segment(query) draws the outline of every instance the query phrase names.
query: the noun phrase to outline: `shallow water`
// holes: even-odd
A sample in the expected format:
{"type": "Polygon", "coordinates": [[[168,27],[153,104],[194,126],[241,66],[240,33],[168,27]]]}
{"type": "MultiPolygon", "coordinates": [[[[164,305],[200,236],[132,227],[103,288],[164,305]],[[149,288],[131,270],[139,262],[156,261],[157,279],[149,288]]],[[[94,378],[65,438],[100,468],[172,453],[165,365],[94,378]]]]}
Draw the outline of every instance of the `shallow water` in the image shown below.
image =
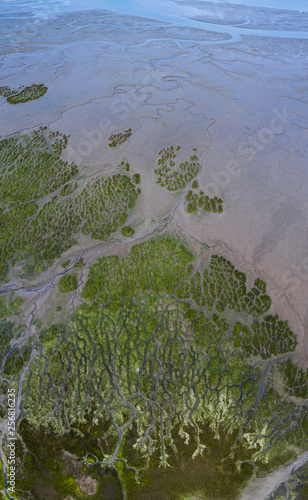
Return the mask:
{"type": "MultiPolygon", "coordinates": [[[[226,33],[230,36],[230,42],[239,41],[243,35],[262,36],[280,38],[308,39],[308,23],[303,23],[299,30],[295,23],[286,29],[272,29],[271,23],[275,20],[275,10],[272,15],[267,18],[268,25],[262,29],[253,29],[244,22],[242,26],[234,26],[232,22],[228,21],[228,17],[223,18],[224,14],[219,8],[219,3],[222,6],[237,7],[237,12],[241,13],[241,6],[269,7],[277,9],[286,9],[296,11],[308,11],[308,3],[304,0],[299,0],[289,5],[282,0],[251,0],[228,2],[213,1],[218,4],[215,12],[220,19],[220,23],[211,23],[206,18],[207,11],[203,9],[208,5],[211,11],[212,6],[205,1],[203,6],[200,2],[194,3],[175,2],[166,0],[156,0],[150,3],[145,0],[134,0],[130,1],[114,0],[53,0],[46,2],[39,0],[28,0],[13,2],[27,13],[31,12],[36,18],[46,18],[66,11],[100,9],[108,9],[126,14],[154,19],[173,24],[177,26],[226,33]],[[195,18],[206,15],[202,21],[195,18]]],[[[11,10],[12,2],[0,2],[1,9],[11,10]]],[[[209,40],[208,44],[216,43],[209,40]]]]}
{"type": "MultiPolygon", "coordinates": [[[[243,5],[267,7],[279,9],[298,10],[308,11],[308,4],[307,0],[289,0],[229,0],[213,0],[214,3],[221,4],[228,4],[243,5]]],[[[124,1],[118,0],[114,1],[110,0],[69,0],[70,5],[75,8],[117,8],[121,7],[126,9],[133,5],[135,8],[144,9],[149,2],[144,1],[124,1]]],[[[153,10],[153,6],[157,7],[169,4],[170,7],[171,2],[166,2],[162,0],[157,0],[154,2],[150,2],[153,10]]],[[[202,0],[204,1],[206,4],[206,0],[202,0]]]]}
{"type": "Polygon", "coordinates": [[[213,2],[218,3],[224,3],[244,5],[258,6],[275,8],[293,10],[308,10],[308,4],[307,0],[292,0],[292,2],[289,0],[232,0],[228,1],[224,0],[213,0],[213,2]]]}

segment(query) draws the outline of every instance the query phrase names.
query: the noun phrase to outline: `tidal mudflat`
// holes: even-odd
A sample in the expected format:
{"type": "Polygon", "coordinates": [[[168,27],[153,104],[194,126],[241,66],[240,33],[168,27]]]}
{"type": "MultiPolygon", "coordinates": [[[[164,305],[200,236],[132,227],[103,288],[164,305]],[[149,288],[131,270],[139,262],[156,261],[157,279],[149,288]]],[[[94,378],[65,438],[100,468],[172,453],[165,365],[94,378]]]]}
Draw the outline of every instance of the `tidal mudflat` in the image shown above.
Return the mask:
{"type": "Polygon", "coordinates": [[[307,414],[308,317],[306,300],[308,281],[307,232],[307,94],[308,12],[213,2],[155,2],[150,6],[140,3],[93,1],[84,6],[81,2],[0,2],[1,25],[0,166],[1,197],[0,226],[1,453],[3,498],[77,500],[87,498],[110,500],[258,499],[275,498],[285,491],[305,491],[308,423],[307,414]],[[10,477],[7,391],[15,390],[16,466],[15,490],[8,490],[10,477]],[[13,107],[7,89],[16,89],[13,107]]]}

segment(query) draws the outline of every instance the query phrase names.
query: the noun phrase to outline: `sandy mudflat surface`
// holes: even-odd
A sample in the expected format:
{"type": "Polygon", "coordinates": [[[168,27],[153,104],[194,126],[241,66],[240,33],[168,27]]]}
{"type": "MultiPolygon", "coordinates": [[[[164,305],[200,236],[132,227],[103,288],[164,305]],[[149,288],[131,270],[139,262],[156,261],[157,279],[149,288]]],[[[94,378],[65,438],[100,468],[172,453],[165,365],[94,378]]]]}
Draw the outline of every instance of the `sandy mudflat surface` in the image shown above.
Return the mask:
{"type": "MultiPolygon", "coordinates": [[[[212,12],[189,16],[199,20],[198,28],[173,26],[170,21],[118,14],[107,10],[66,12],[62,15],[57,7],[51,16],[36,16],[24,8],[20,13],[10,10],[9,2],[0,3],[7,21],[3,24],[0,85],[19,86],[41,81],[49,87],[43,99],[12,107],[0,98],[0,136],[8,136],[16,131],[26,132],[41,124],[71,135],[66,157],[87,168],[81,173],[85,180],[95,174],[115,172],[117,164],[124,159],[129,161],[134,171],[142,176],[142,195],[129,221],[135,228],[135,243],[164,229],[176,229],[193,240],[209,245],[214,252],[225,255],[250,276],[259,277],[266,281],[273,300],[273,307],[298,335],[298,358],[303,366],[308,366],[308,317],[307,304],[308,268],[307,237],[308,191],[307,183],[308,113],[307,62],[308,39],[243,35],[236,43],[229,31],[200,29],[200,24],[237,25],[246,23],[246,28],[283,30],[307,32],[308,13],[294,14],[291,23],[285,11],[281,11],[269,21],[267,12],[260,8],[226,6],[219,16],[209,1],[201,3],[212,12]],[[157,154],[161,148],[180,144],[184,161],[195,147],[203,163],[197,179],[206,194],[216,194],[224,198],[224,214],[190,215],[185,211],[184,193],[177,195],[160,187],[155,181],[157,154]],[[132,137],[115,151],[108,147],[108,135],[130,127],[133,132],[132,137]],[[11,34],[14,28],[16,35],[13,40],[11,34]]],[[[118,234],[110,242],[84,241],[82,248],[90,254],[92,260],[122,243],[118,234]]],[[[34,287],[47,286],[38,292],[43,304],[57,271],[53,265],[34,287]]],[[[250,490],[245,498],[264,498],[250,490]]],[[[72,248],[67,257],[76,255],[76,248],[72,248]]],[[[280,477],[276,476],[270,484],[276,484],[280,477]]],[[[195,2],[195,8],[201,10],[200,2],[195,2]]],[[[17,279],[15,289],[22,285],[17,279]]]]}

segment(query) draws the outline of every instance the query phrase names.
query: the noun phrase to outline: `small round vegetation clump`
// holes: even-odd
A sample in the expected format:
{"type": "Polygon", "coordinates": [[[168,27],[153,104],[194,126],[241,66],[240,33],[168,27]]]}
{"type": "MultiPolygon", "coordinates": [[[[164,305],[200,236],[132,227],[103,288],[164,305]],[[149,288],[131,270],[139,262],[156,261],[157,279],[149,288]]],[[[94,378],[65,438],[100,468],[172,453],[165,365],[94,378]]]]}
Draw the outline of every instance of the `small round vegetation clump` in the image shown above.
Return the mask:
{"type": "Polygon", "coordinates": [[[62,307],[59,305],[57,306],[56,307],[56,312],[61,312],[62,311],[62,307]]]}
{"type": "Polygon", "coordinates": [[[187,208],[187,212],[190,213],[195,212],[197,210],[197,206],[196,205],[192,203],[188,203],[187,208]]]}
{"type": "Polygon", "coordinates": [[[122,235],[128,237],[130,237],[134,235],[134,229],[129,226],[123,226],[121,229],[122,235]]]}
{"type": "Polygon", "coordinates": [[[140,178],[141,180],[140,174],[137,173],[133,175],[132,179],[135,184],[139,184],[140,182],[140,178]]]}
{"type": "Polygon", "coordinates": [[[85,263],[83,258],[81,257],[76,263],[74,267],[76,268],[80,268],[80,269],[84,267],[85,263]]]}
{"type": "Polygon", "coordinates": [[[66,268],[70,263],[70,259],[69,259],[65,261],[61,264],[61,267],[66,268]]]}
{"type": "Polygon", "coordinates": [[[192,187],[193,189],[197,189],[198,187],[198,183],[195,179],[192,183],[192,187]]]}
{"type": "Polygon", "coordinates": [[[76,273],[68,275],[62,276],[59,280],[58,284],[60,292],[64,293],[71,292],[77,289],[78,285],[77,275],[76,273]]]}

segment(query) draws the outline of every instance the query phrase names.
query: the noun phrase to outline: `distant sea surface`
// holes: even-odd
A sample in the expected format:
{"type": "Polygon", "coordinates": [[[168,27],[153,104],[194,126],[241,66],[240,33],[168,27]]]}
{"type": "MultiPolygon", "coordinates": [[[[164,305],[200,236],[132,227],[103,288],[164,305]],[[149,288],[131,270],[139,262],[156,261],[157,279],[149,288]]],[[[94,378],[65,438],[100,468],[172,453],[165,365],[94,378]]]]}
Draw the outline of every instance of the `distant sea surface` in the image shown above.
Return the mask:
{"type": "MultiPolygon", "coordinates": [[[[308,39],[308,24],[307,20],[308,0],[208,0],[217,4],[216,8],[205,0],[123,0],[0,0],[0,15],[15,16],[17,11],[22,12],[24,16],[31,15],[38,20],[70,11],[97,9],[108,9],[126,14],[167,22],[177,27],[201,29],[207,31],[226,33],[230,36],[229,40],[204,42],[208,44],[238,42],[246,35],[275,38],[296,39],[308,39]],[[241,15],[241,6],[243,6],[243,17],[247,6],[251,9],[254,5],[258,11],[255,15],[261,17],[262,21],[259,27],[257,21],[249,27],[249,21],[255,18],[254,12],[250,16],[248,22],[243,18],[245,22],[239,23],[232,22],[232,14],[229,19],[229,12],[233,10],[230,5],[236,5],[235,10],[241,15]],[[303,20],[297,21],[298,13],[294,18],[291,12],[284,14],[284,22],[276,23],[275,10],[262,14],[262,8],[282,9],[302,12],[303,20]],[[221,10],[220,22],[212,21],[210,15],[207,21],[206,11],[214,11],[219,15],[220,11],[219,5],[224,6],[221,10]],[[231,7],[226,9],[226,5],[231,7]]],[[[3,26],[5,31],[5,22],[3,26]]]]}
{"type": "MultiPolygon", "coordinates": [[[[308,27],[300,32],[296,28],[296,24],[286,32],[283,26],[279,32],[279,28],[271,29],[270,23],[267,29],[253,29],[246,26],[236,26],[229,25],[228,20],[220,25],[215,23],[207,22],[201,22],[196,16],[201,15],[205,12],[199,2],[192,1],[170,0],[62,0],[62,8],[67,10],[90,9],[100,8],[103,9],[109,9],[136,16],[151,18],[175,24],[179,26],[226,33],[230,35],[232,41],[239,41],[242,35],[250,34],[248,35],[287,38],[308,38],[308,27]]],[[[257,7],[259,10],[263,8],[274,8],[308,12],[308,0],[208,0],[217,3],[217,11],[219,11],[219,4],[230,5],[243,6],[257,7]]],[[[201,0],[205,8],[207,7],[207,0],[201,0]]],[[[272,15],[268,19],[275,18],[275,10],[272,15]]],[[[210,44],[215,42],[207,42],[210,44]]]]}
{"type": "MultiPolygon", "coordinates": [[[[257,6],[291,10],[302,11],[300,10],[308,11],[308,0],[210,0],[216,3],[220,3],[242,5],[257,6]]],[[[207,1],[205,0],[199,0],[202,1],[207,1]]],[[[189,1],[186,3],[189,4],[189,1]]]]}
{"type": "MultiPolygon", "coordinates": [[[[152,1],[146,0],[68,0],[66,3],[70,5],[74,8],[106,8],[122,10],[121,5],[125,10],[130,6],[143,10],[147,5],[153,11],[155,6],[165,6],[167,3],[171,14],[172,8],[172,2],[166,2],[163,0],[156,0],[152,1]]],[[[299,11],[308,11],[308,0],[209,0],[216,3],[254,6],[275,8],[278,9],[283,9],[299,11]]],[[[185,5],[190,6],[191,2],[189,1],[182,3],[185,5]]],[[[205,1],[207,0],[200,0],[205,1]]]]}

